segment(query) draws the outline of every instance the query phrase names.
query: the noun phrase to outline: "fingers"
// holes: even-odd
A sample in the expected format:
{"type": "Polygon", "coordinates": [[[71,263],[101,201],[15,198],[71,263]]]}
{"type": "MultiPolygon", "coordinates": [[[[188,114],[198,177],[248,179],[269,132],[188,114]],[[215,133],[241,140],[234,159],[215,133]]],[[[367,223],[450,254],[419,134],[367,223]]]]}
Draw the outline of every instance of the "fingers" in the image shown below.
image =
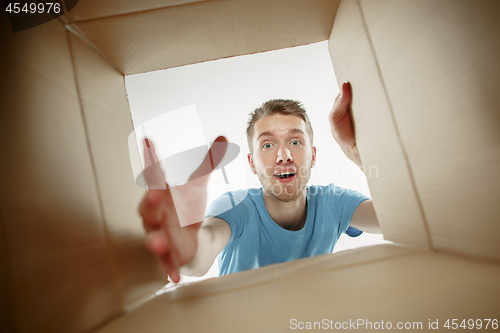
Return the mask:
{"type": "Polygon", "coordinates": [[[158,161],[154,145],[152,141],[146,138],[143,141],[144,149],[144,153],[145,167],[149,167],[150,166],[154,163],[158,161]]]}
{"type": "Polygon", "coordinates": [[[170,276],[171,279],[174,283],[178,283],[180,280],[179,266],[176,263],[175,256],[173,255],[168,255],[161,258],[161,261],[166,274],[166,275],[170,276]]]}
{"type": "Polygon", "coordinates": [[[340,100],[339,102],[341,107],[347,107],[351,100],[351,90],[350,83],[346,82],[345,84],[344,82],[341,88],[340,100]]]}
{"type": "Polygon", "coordinates": [[[352,94],[351,93],[351,88],[349,83],[343,83],[341,88],[341,92],[336,99],[329,118],[331,125],[334,125],[341,121],[348,113],[349,108],[349,104],[351,101],[352,94]]]}
{"type": "Polygon", "coordinates": [[[155,148],[152,141],[146,138],[143,142],[144,148],[144,165],[145,167],[144,172],[144,176],[149,189],[166,189],[165,177],[156,153],[155,148]]]}
{"type": "Polygon", "coordinates": [[[228,139],[223,136],[218,136],[211,147],[209,151],[209,155],[211,156],[213,164],[212,166],[212,170],[216,168],[220,163],[224,157],[228,146],[228,139]]]}
{"type": "Polygon", "coordinates": [[[219,165],[225,155],[228,145],[228,140],[223,136],[219,136],[213,143],[205,157],[203,161],[195,172],[194,171],[189,180],[193,180],[203,176],[208,175],[219,165]]]}
{"type": "Polygon", "coordinates": [[[147,233],[145,243],[148,250],[159,257],[166,274],[176,283],[180,281],[179,268],[179,261],[175,249],[175,245],[171,240],[168,233],[168,228],[165,224],[168,216],[169,222],[178,227],[177,215],[167,212],[173,205],[170,189],[165,182],[165,177],[158,158],[152,141],[145,138],[144,143],[144,163],[145,167],[144,174],[149,189],[140,204],[139,208],[139,212],[143,219],[143,225],[147,233]]]}
{"type": "Polygon", "coordinates": [[[164,216],[163,216],[165,209],[165,204],[162,196],[164,195],[161,190],[149,190],[144,197],[140,204],[139,208],[139,212],[143,220],[143,225],[147,233],[148,232],[161,228],[164,216]]]}
{"type": "Polygon", "coordinates": [[[170,251],[169,247],[169,243],[165,235],[163,230],[159,229],[159,230],[149,232],[145,240],[146,247],[153,253],[160,257],[167,255],[170,251]]]}
{"type": "Polygon", "coordinates": [[[179,266],[179,262],[175,254],[172,250],[171,245],[168,240],[163,230],[151,231],[146,238],[145,242],[147,247],[151,252],[159,257],[166,275],[170,276],[171,280],[176,283],[180,281],[179,266]]]}

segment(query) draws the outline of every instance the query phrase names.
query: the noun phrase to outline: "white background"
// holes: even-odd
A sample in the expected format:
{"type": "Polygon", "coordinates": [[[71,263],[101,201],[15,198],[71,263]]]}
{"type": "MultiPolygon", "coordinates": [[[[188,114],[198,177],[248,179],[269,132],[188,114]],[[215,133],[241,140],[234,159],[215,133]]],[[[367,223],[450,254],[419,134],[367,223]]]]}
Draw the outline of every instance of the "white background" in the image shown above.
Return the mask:
{"type": "MultiPolygon", "coordinates": [[[[300,100],[308,113],[314,132],[314,144],[317,148],[317,160],[309,183],[323,185],[333,183],[338,186],[350,188],[370,196],[365,176],[357,166],[347,159],[331,135],[328,120],[328,115],[339,91],[329,54],[327,41],[303,46],[245,56],[241,56],[126,77],[126,85],[134,126],[138,128],[149,121],[161,129],[155,135],[157,149],[178,151],[179,146],[192,145],[186,138],[186,134],[200,138],[200,130],[207,142],[213,141],[218,135],[224,135],[241,149],[238,157],[225,168],[229,181],[230,189],[260,187],[257,177],[251,173],[247,161],[248,148],[245,133],[249,113],[266,101],[275,98],[300,100]],[[176,121],[174,125],[160,122],[164,113],[195,104],[199,119],[187,118],[176,121]]],[[[335,252],[351,248],[384,242],[382,235],[370,235],[365,233],[355,239],[343,235],[337,244],[335,252]]],[[[216,171],[211,177],[209,185],[209,203],[227,190],[221,171],[216,171]]],[[[218,271],[216,263],[204,278],[217,276],[218,271]]],[[[183,277],[181,283],[199,279],[183,277]]],[[[375,171],[370,177],[377,177],[375,171]]]]}

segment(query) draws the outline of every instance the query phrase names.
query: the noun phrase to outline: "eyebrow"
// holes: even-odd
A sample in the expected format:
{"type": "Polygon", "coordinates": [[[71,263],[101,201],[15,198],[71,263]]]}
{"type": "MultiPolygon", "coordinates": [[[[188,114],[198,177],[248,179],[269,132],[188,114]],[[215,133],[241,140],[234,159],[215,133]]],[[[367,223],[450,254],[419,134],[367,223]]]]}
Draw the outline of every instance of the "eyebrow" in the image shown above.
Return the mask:
{"type": "MultiPolygon", "coordinates": [[[[272,132],[267,131],[265,132],[260,133],[258,137],[257,136],[257,141],[263,136],[275,136],[272,132]]],[[[288,133],[294,134],[295,133],[299,133],[303,135],[305,135],[305,133],[300,129],[296,128],[288,131],[288,133]]]]}

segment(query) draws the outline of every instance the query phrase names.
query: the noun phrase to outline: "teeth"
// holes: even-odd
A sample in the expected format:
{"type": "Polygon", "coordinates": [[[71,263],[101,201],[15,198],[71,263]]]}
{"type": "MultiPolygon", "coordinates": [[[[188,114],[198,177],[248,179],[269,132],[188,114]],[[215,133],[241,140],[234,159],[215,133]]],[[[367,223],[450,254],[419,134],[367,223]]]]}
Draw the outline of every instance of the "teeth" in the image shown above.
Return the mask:
{"type": "Polygon", "coordinates": [[[277,176],[281,178],[289,177],[295,174],[292,172],[282,172],[284,173],[279,173],[275,176],[277,176]]]}

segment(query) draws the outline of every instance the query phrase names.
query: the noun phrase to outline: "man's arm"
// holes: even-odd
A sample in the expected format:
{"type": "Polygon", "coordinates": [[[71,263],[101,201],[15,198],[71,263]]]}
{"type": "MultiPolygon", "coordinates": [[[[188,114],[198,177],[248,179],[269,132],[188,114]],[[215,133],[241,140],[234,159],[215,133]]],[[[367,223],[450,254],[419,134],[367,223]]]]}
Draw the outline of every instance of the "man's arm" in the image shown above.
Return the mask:
{"type": "MultiPolygon", "coordinates": [[[[344,83],[341,88],[341,92],[337,97],[331,112],[329,116],[329,120],[332,134],[346,156],[357,165],[361,168],[362,164],[356,143],[352,119],[349,110],[352,95],[351,88],[349,83],[344,83]]],[[[381,233],[380,226],[371,200],[366,200],[359,205],[355,211],[352,217],[350,226],[371,233],[381,233]]]]}
{"type": "Polygon", "coordinates": [[[370,233],[381,234],[381,230],[374,208],[372,200],[365,200],[359,205],[352,216],[350,226],[363,231],[370,233]]]}
{"type": "MultiPolygon", "coordinates": [[[[180,280],[180,270],[187,274],[203,275],[209,269],[218,253],[223,249],[231,236],[230,226],[224,221],[216,218],[206,219],[205,221],[182,226],[179,219],[169,186],[165,182],[165,178],[156,154],[152,142],[145,140],[144,144],[146,168],[144,174],[149,188],[139,206],[139,212],[143,220],[143,226],[147,233],[146,244],[149,250],[159,258],[166,274],[176,283],[180,280]]],[[[220,137],[214,141],[222,144],[211,148],[200,166],[193,174],[182,192],[184,196],[190,196],[186,202],[200,204],[204,213],[206,198],[206,191],[209,175],[220,162],[224,155],[226,147],[223,143],[228,141],[224,138],[220,137]]]]}
{"type": "Polygon", "coordinates": [[[202,276],[207,273],[218,255],[222,251],[229,241],[231,237],[231,230],[228,223],[220,218],[213,217],[205,219],[198,233],[198,248],[195,256],[189,264],[180,267],[180,273],[189,276],[202,276]]]}

